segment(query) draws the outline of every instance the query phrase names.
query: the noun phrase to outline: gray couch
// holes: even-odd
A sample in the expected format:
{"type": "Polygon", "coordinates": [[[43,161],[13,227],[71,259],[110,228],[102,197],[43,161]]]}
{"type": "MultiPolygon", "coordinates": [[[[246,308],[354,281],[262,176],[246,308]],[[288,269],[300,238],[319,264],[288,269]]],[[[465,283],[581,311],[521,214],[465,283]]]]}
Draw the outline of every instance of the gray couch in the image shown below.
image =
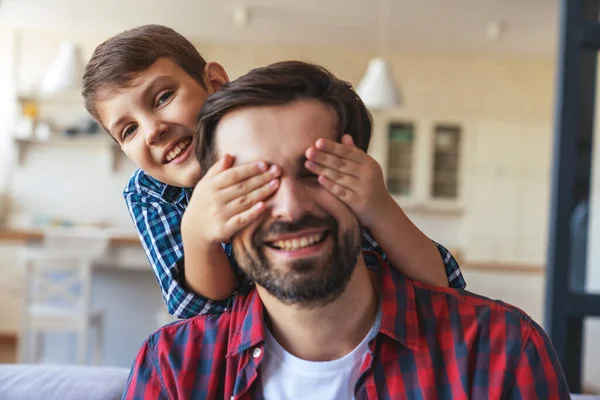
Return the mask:
{"type": "Polygon", "coordinates": [[[121,398],[129,373],[129,369],[120,368],[53,365],[26,365],[0,364],[0,400],[116,400],[121,398]]]}

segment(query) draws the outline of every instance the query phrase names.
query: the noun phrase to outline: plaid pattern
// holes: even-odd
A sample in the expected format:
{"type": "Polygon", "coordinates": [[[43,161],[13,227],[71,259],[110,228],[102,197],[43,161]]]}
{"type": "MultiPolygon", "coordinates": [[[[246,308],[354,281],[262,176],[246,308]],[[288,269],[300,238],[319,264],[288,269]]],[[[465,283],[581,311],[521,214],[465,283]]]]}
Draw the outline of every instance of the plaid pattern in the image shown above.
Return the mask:
{"type": "MultiPolygon", "coordinates": [[[[371,268],[380,274],[380,305],[375,327],[369,339],[369,350],[355,388],[355,399],[570,399],[567,384],[549,339],[542,329],[519,309],[498,301],[493,301],[464,291],[429,287],[412,282],[375,256],[367,258],[371,268]]],[[[149,337],[142,347],[134,363],[123,399],[263,399],[259,375],[264,346],[263,306],[255,288],[236,296],[232,309],[218,316],[200,316],[168,325],[149,337]]]]}
{"type": "MultiPolygon", "coordinates": [[[[187,291],[180,283],[183,277],[184,260],[183,247],[180,226],[182,217],[191,196],[192,190],[167,185],[156,180],[141,170],[137,170],[130,180],[123,193],[129,212],[137,230],[143,246],[160,286],[170,314],[180,318],[190,318],[197,315],[222,313],[231,307],[232,300],[214,301],[187,291]]],[[[457,262],[447,249],[436,243],[445,265],[450,287],[461,289],[465,287],[465,282],[457,262]]],[[[363,249],[376,252],[386,260],[384,252],[368,231],[363,230],[363,249]]],[[[224,244],[224,248],[244,287],[249,284],[235,262],[230,245],[224,244]]]]}

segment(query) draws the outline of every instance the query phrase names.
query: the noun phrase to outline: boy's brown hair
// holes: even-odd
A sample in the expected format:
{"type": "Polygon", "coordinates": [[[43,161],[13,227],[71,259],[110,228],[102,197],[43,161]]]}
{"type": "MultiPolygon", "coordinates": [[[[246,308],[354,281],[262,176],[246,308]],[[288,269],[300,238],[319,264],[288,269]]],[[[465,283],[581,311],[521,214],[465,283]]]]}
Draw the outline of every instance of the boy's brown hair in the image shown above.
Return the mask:
{"type": "Polygon", "coordinates": [[[215,145],[215,132],[220,119],[229,112],[243,107],[252,106],[284,105],[297,100],[318,100],[332,107],[337,114],[339,139],[345,133],[351,135],[357,147],[366,152],[372,135],[372,119],[369,112],[350,84],[337,78],[325,68],[313,64],[297,61],[285,61],[272,64],[266,67],[258,68],[227,84],[208,98],[201,110],[197,130],[198,138],[195,151],[203,175],[216,162],[215,145]]]}
{"type": "Polygon", "coordinates": [[[193,45],[184,37],[172,29],[161,25],[146,25],[127,30],[105,41],[96,48],[84,71],[82,87],[82,95],[84,99],[84,105],[93,118],[100,122],[96,108],[99,92],[105,88],[118,89],[125,88],[142,72],[148,68],[160,58],[165,57],[176,63],[203,87],[206,87],[203,79],[206,62],[193,45]]]}

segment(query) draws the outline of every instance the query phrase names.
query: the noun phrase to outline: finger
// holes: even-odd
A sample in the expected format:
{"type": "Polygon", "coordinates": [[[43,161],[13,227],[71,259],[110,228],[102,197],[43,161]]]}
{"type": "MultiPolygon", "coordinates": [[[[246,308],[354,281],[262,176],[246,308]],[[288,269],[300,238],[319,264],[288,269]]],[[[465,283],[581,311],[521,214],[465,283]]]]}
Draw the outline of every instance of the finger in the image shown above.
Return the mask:
{"type": "Polygon", "coordinates": [[[257,219],[266,209],[265,203],[261,201],[262,202],[257,203],[252,207],[242,212],[235,215],[227,221],[226,225],[226,229],[231,233],[227,236],[231,237],[257,219]]]}
{"type": "MultiPolygon", "coordinates": [[[[316,149],[341,157],[345,158],[351,161],[358,163],[364,163],[366,154],[361,150],[357,148],[354,144],[339,143],[331,140],[321,138],[316,141],[315,146],[316,149]]],[[[342,140],[348,140],[343,137],[342,140]]],[[[350,137],[349,135],[343,135],[350,137]]]]}
{"type": "Polygon", "coordinates": [[[223,189],[256,175],[261,174],[268,170],[268,166],[266,162],[260,161],[258,162],[248,163],[240,165],[234,166],[221,172],[215,178],[215,189],[223,189]]]}
{"type": "Polygon", "coordinates": [[[341,173],[353,176],[354,178],[358,178],[361,164],[352,161],[335,155],[318,150],[314,148],[309,148],[305,155],[308,160],[312,162],[334,170],[341,173]]]}
{"type": "Polygon", "coordinates": [[[357,193],[350,189],[341,185],[336,182],[331,180],[326,177],[321,175],[318,179],[319,183],[335,196],[348,205],[354,204],[358,199],[357,193]]]}
{"type": "Polygon", "coordinates": [[[242,212],[252,207],[259,202],[264,200],[269,197],[279,188],[280,180],[275,178],[265,184],[248,193],[234,199],[224,206],[226,214],[232,216],[242,212]]]}
{"type": "Polygon", "coordinates": [[[269,170],[258,175],[251,176],[250,178],[237,182],[230,186],[220,190],[221,199],[225,202],[229,202],[235,199],[248,194],[257,189],[270,182],[271,180],[280,176],[281,170],[278,166],[273,165],[269,170]]]}
{"type": "Polygon", "coordinates": [[[305,166],[308,170],[314,173],[319,176],[325,176],[330,180],[335,182],[347,188],[350,188],[359,184],[358,180],[356,177],[336,171],[319,164],[317,164],[311,161],[306,161],[305,166]]]}
{"type": "Polygon", "coordinates": [[[341,139],[341,143],[345,145],[352,146],[356,147],[356,146],[353,139],[351,135],[347,134],[344,134],[341,139]]]}
{"type": "Polygon", "coordinates": [[[233,160],[234,160],[232,156],[228,154],[226,154],[226,155],[215,163],[207,172],[204,176],[204,178],[209,178],[214,176],[226,169],[227,169],[232,166],[233,160]]]}

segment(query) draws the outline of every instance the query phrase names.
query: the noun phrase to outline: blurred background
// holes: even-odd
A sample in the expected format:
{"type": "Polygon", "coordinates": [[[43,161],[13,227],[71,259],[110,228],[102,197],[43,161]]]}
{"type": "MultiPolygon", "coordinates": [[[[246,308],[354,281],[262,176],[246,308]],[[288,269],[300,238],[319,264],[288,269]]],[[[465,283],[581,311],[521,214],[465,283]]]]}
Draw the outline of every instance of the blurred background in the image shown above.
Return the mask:
{"type": "MultiPolygon", "coordinates": [[[[376,125],[370,153],[383,167],[389,189],[408,215],[427,235],[449,248],[460,262],[469,290],[516,305],[546,328],[544,309],[551,197],[552,147],[556,116],[560,13],[559,0],[314,0],[179,1],[128,0],[93,2],[85,0],[0,0],[0,305],[0,362],[16,362],[20,356],[19,342],[33,331],[46,333],[34,341],[35,362],[68,364],[97,358],[102,365],[129,367],[143,340],[152,330],[169,320],[160,291],[137,238],[121,193],[135,167],[87,116],[79,95],[80,70],[98,44],[120,31],[149,22],[171,26],[191,40],[206,60],[221,62],[232,79],[254,68],[288,58],[318,63],[360,88],[366,102],[368,96],[376,125]],[[73,324],[73,333],[62,333],[50,316],[38,325],[29,322],[29,269],[24,266],[23,253],[49,241],[50,231],[66,250],[84,248],[72,238],[91,240],[82,282],[89,281],[89,303],[100,312],[98,320],[91,311],[73,324]],[[99,328],[85,333],[86,350],[77,346],[83,320],[99,328]]],[[[586,318],[581,335],[583,390],[600,392],[600,324],[597,318],[586,318]]],[[[600,232],[600,216],[592,210],[589,219],[591,237],[587,249],[581,240],[571,253],[581,256],[580,282],[588,293],[600,290],[600,246],[593,246],[600,232]]],[[[585,200],[573,220],[574,232],[587,237],[588,206],[585,200]]],[[[591,198],[600,193],[598,178],[592,180],[591,198]]]]}

